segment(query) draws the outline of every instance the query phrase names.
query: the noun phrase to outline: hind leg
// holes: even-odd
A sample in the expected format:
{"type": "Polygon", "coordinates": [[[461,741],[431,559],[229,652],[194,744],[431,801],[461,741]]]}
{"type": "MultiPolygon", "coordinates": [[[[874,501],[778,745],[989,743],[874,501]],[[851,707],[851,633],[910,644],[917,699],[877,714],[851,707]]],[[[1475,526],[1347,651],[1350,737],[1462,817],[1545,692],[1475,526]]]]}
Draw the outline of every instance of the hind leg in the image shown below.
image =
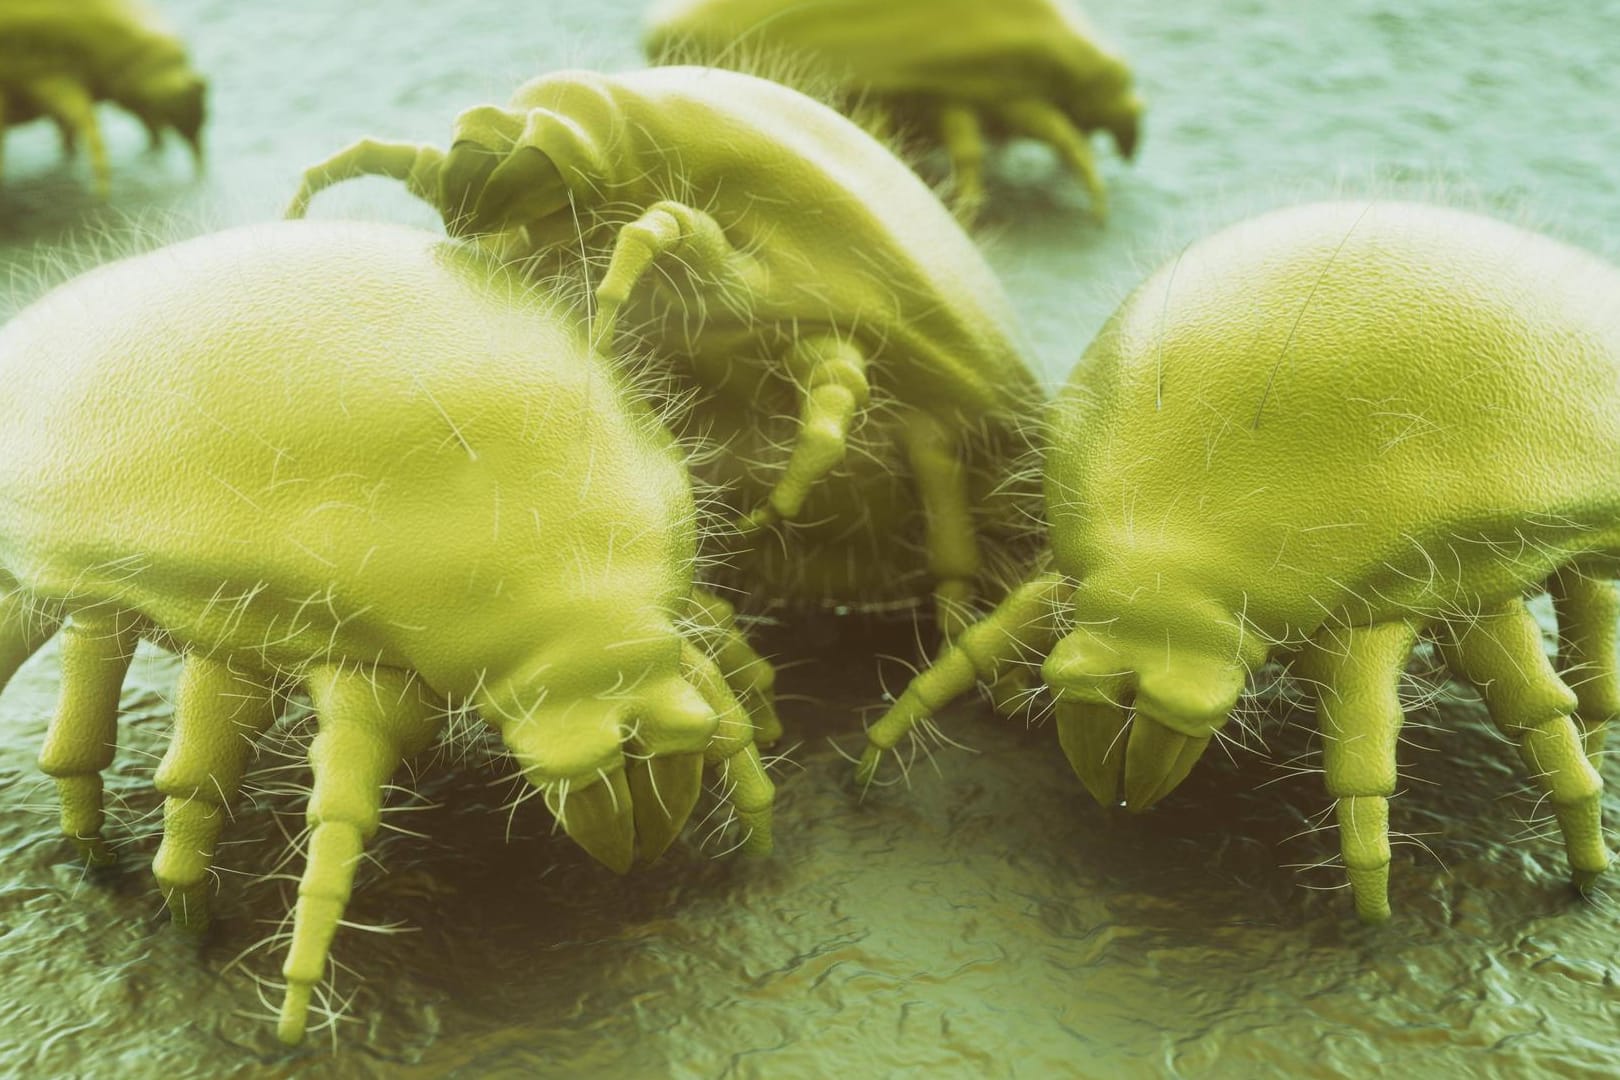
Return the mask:
{"type": "Polygon", "coordinates": [[[713,650],[714,658],[728,686],[742,703],[754,725],[756,743],[769,746],[781,737],[783,729],[774,707],[775,668],[756,652],[735,625],[735,611],[732,605],[706,589],[694,585],[689,598],[689,609],[701,630],[714,639],[713,650]]]}
{"type": "Polygon", "coordinates": [[[56,712],[50,723],[38,762],[41,770],[56,779],[64,835],[73,838],[92,864],[107,864],[114,859],[101,835],[104,821],[102,771],[111,763],[116,745],[116,723],[121,688],[139,639],[138,620],[132,613],[115,611],[76,612],[61,633],[61,688],[56,712]]]}
{"type": "Polygon", "coordinates": [[[1454,638],[1445,649],[1451,668],[1478,688],[1497,727],[1515,743],[1526,768],[1551,801],[1563,834],[1573,882],[1584,890],[1608,866],[1609,858],[1600,826],[1603,781],[1586,756],[1581,736],[1572,718],[1577,705],[1577,695],[1560,680],[1543,653],[1540,629],[1522,601],[1516,598],[1463,625],[1453,627],[1454,638]]]}
{"type": "Polygon", "coordinates": [[[1576,726],[1581,732],[1584,751],[1595,769],[1601,767],[1601,755],[1607,729],[1616,716],[1620,716],[1620,669],[1617,665],[1617,653],[1620,649],[1620,595],[1613,581],[1585,576],[1571,566],[1554,574],[1549,584],[1556,611],[1560,644],[1558,659],[1559,675],[1577,694],[1576,726]]]}
{"type": "Polygon", "coordinates": [[[385,788],[404,759],[427,748],[443,726],[447,714],[443,704],[428,693],[414,674],[390,669],[369,670],[328,666],[313,671],[307,685],[318,716],[318,732],[308,751],[314,780],[306,816],[309,831],[307,865],[299,885],[290,949],[282,971],[287,983],[278,1029],[278,1037],[288,1045],[301,1042],[313,989],[323,978],[331,945],[351,893],[355,873],[365,846],[380,826],[385,788]]]}
{"type": "Polygon", "coordinates": [[[165,795],[163,840],[153,862],[153,871],[175,924],[198,928],[207,924],[207,883],[215,848],[247,766],[254,743],[275,721],[279,704],[268,674],[234,671],[226,662],[201,656],[187,656],[179,679],[174,713],[175,731],[154,779],[157,789],[165,795]]]}
{"type": "Polygon", "coordinates": [[[1398,696],[1398,681],[1416,640],[1418,628],[1403,622],[1320,635],[1296,665],[1297,673],[1314,684],[1318,702],[1318,720],[1323,740],[1324,777],[1329,794],[1335,797],[1342,855],[1358,915],[1365,922],[1381,922],[1389,918],[1388,883],[1391,858],[1388,823],[1388,798],[1394,794],[1397,780],[1396,746],[1403,716],[1398,696]]]}

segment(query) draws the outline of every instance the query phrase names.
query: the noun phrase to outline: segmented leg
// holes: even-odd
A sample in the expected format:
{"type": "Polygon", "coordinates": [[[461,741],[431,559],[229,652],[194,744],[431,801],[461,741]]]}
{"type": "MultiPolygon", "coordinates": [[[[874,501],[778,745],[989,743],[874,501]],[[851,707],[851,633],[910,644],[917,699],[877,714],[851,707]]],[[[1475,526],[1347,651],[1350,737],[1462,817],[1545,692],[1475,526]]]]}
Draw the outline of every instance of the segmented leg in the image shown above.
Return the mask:
{"type": "Polygon", "coordinates": [[[937,119],[940,138],[950,162],[952,181],[952,207],[959,221],[965,226],[973,224],[985,201],[984,161],[987,155],[987,147],[982,124],[976,112],[968,107],[956,104],[943,104],[939,109],[937,119]]]}
{"type": "Polygon", "coordinates": [[[1000,109],[1002,118],[1014,132],[1050,144],[1084,185],[1091,199],[1093,216],[1101,223],[1107,216],[1107,195],[1088,139],[1061,110],[1044,101],[1031,99],[1013,103],[1000,109]]]}
{"type": "Polygon", "coordinates": [[[611,355],[616,335],[618,315],[637,285],[660,256],[677,253],[681,262],[697,278],[721,283],[723,288],[748,262],[747,257],[733,247],[713,216],[671,200],[654,203],[638,219],[619,230],[610,261],[595,294],[596,310],[592,336],[595,348],[605,355],[611,355]]]}
{"type": "Polygon", "coordinates": [[[76,612],[61,633],[61,686],[57,709],[48,729],[39,758],[39,769],[56,779],[63,833],[73,839],[93,865],[109,863],[114,859],[101,835],[104,821],[102,771],[111,763],[116,749],[118,708],[121,688],[139,640],[137,618],[125,611],[76,612]]]}
{"type": "Polygon", "coordinates": [[[774,786],[766,773],[754,739],[754,730],[741,705],[732,694],[722,674],[710,659],[699,650],[687,643],[682,650],[683,676],[698,690],[720,721],[704,754],[704,761],[717,772],[727,803],[735,814],[743,831],[742,851],[759,855],[769,854],[773,846],[772,816],[775,794],[774,786]]]}
{"type": "Polygon", "coordinates": [[[962,631],[971,615],[971,606],[981,562],[973,518],[967,471],[961,459],[959,444],[948,428],[930,415],[918,412],[907,418],[904,434],[910,467],[925,515],[926,545],[930,572],[935,581],[934,596],[939,627],[949,639],[962,631]]]}
{"type": "Polygon", "coordinates": [[[914,678],[893,706],[867,730],[868,744],[855,771],[858,784],[870,784],[884,751],[894,748],[918,723],[927,720],[956,698],[972,689],[980,679],[992,680],[1011,662],[1030,652],[1046,653],[1057,639],[1054,612],[1069,596],[1073,588],[1061,573],[1041,574],[1015,589],[992,613],[960,634],[934,664],[914,678]]]}
{"type": "Polygon", "coordinates": [[[856,418],[870,398],[865,356],[857,345],[831,334],[811,334],[796,342],[787,355],[787,366],[800,390],[800,426],[786,466],[763,507],[751,516],[754,524],[765,524],[771,519],[793,520],[799,516],[812,489],[845,459],[848,434],[856,418]]]}
{"type": "Polygon", "coordinates": [[[714,637],[714,656],[728,686],[744,705],[754,726],[756,744],[767,746],[777,741],[784,731],[774,706],[775,668],[756,652],[735,625],[735,610],[733,606],[707,589],[694,585],[689,598],[689,605],[694,621],[714,637]]]}
{"type": "Polygon", "coordinates": [[[256,740],[275,722],[279,703],[268,674],[235,671],[224,661],[194,655],[186,657],[177,685],[173,736],[155,777],[155,786],[164,796],[164,836],[153,862],[153,872],[176,924],[201,929],[208,921],[208,874],[213,862],[216,845],[243,777],[256,740]]]}
{"type": "Polygon", "coordinates": [[[331,943],[347,904],[364,846],[380,827],[384,789],[403,760],[427,748],[446,721],[446,709],[423,688],[414,674],[388,669],[361,670],[327,666],[314,671],[306,684],[318,716],[318,732],[309,749],[314,782],[306,817],[309,828],[308,861],[299,886],[291,944],[283,970],[287,985],[277,1031],[281,1041],[294,1045],[302,1039],[313,989],[324,975],[331,943]]]}
{"type": "Polygon", "coordinates": [[[32,81],[26,87],[26,93],[47,113],[84,138],[90,162],[95,192],[104,199],[110,192],[110,167],[105,146],[94,111],[94,101],[84,86],[65,76],[49,76],[32,81]]]}
{"type": "Polygon", "coordinates": [[[1456,636],[1445,651],[1453,670],[1478,688],[1498,729],[1515,742],[1525,766],[1550,799],[1561,828],[1574,883],[1584,890],[1610,862],[1601,829],[1602,779],[1586,757],[1580,734],[1571,718],[1577,704],[1576,694],[1561,682],[1544,655],[1539,627],[1521,600],[1515,599],[1453,629],[1456,636]]]}
{"type": "Polygon", "coordinates": [[[1394,794],[1397,780],[1397,741],[1403,718],[1398,692],[1399,679],[1417,638],[1418,628],[1404,621],[1319,635],[1295,667],[1296,672],[1313,683],[1318,702],[1318,721],[1323,739],[1324,777],[1329,794],[1335,798],[1342,854],[1358,915],[1364,922],[1382,922],[1389,917],[1388,883],[1391,858],[1388,823],[1388,798],[1394,794]]]}
{"type": "Polygon", "coordinates": [[[368,138],[358,141],[324,161],[305,170],[298,190],[286,209],[285,217],[295,219],[304,217],[314,196],[326,189],[344,181],[366,176],[380,176],[403,182],[412,195],[436,205],[439,173],[444,154],[430,145],[399,142],[386,142],[368,138]]]}
{"type": "Polygon", "coordinates": [[[1577,693],[1578,705],[1575,720],[1588,760],[1601,772],[1601,756],[1608,726],[1620,713],[1620,669],[1617,665],[1617,653],[1620,649],[1620,595],[1613,581],[1587,577],[1571,566],[1554,575],[1549,584],[1556,611],[1560,644],[1558,666],[1560,678],[1577,693]]]}

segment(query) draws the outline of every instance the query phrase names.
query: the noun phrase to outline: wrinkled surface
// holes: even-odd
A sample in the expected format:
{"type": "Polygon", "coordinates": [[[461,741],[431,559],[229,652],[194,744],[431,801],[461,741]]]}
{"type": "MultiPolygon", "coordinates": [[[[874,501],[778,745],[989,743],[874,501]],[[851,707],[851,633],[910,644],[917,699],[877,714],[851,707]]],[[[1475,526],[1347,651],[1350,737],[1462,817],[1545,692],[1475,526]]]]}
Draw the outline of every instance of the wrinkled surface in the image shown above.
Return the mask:
{"type": "MultiPolygon", "coordinates": [[[[55,687],[52,650],[33,661],[0,700],[0,1070],[14,1075],[356,1077],[891,1075],[928,1068],[934,1076],[1359,1076],[1394,1066],[1414,1075],[1606,1077],[1620,1054],[1620,914],[1606,891],[1588,905],[1569,896],[1560,855],[1506,746],[1464,692],[1449,690],[1412,716],[1394,825],[1424,841],[1397,846],[1390,924],[1371,930],[1355,924],[1336,869],[1295,870],[1332,854],[1308,714],[1270,704],[1261,746],[1210,756],[1154,813],[1136,818],[1099,811],[1070,772],[1049,730],[1026,732],[976,704],[948,712],[942,726],[980,752],[945,749],[911,783],[857,800],[828,737],[858,746],[857,708],[879,700],[877,653],[915,657],[910,630],[814,625],[766,635],[784,671],[785,708],[795,765],[779,769],[778,854],[768,861],[723,860],[687,841],[651,869],[617,880],[551,829],[535,802],[505,813],[511,769],[477,751],[420,765],[393,823],[426,837],[391,836],[362,877],[350,919],[408,932],[340,935],[338,991],[356,995],[337,1037],[283,1055],[252,980],[273,977],[279,960],[266,949],[230,961],[275,930],[291,890],[282,831],[297,829],[303,771],[267,753],[227,848],[217,927],[200,945],[169,928],[145,867],[158,840],[149,778],[168,726],[174,664],[154,653],[132,675],[113,791],[126,801],[108,832],[128,839],[118,871],[89,877],[54,832],[50,787],[31,767],[55,687]]],[[[1194,235],[1256,208],[1344,190],[1435,194],[1535,222],[1613,257],[1620,228],[1611,179],[1620,137],[1611,117],[1620,77],[1607,56],[1620,3],[1559,11],[1523,0],[1491,6],[1358,0],[1305,12],[1277,1],[1204,0],[1091,12],[1132,61],[1151,107],[1136,168],[1106,160],[1115,213],[1105,232],[1086,224],[1084,196],[1037,150],[1004,160],[988,241],[1054,384],[1130,285],[1194,235]]],[[[182,149],[142,163],[138,124],[104,116],[120,166],[107,211],[56,160],[55,134],[37,125],[10,132],[0,207],[0,262],[21,270],[0,308],[9,313],[74,223],[163,210],[207,227],[274,216],[305,165],[362,133],[431,140],[469,99],[503,100],[520,78],[561,63],[633,64],[641,11],[632,3],[441,5],[255,5],[169,0],[165,9],[214,83],[209,174],[193,185],[182,149]]],[[[328,196],[354,213],[433,226],[432,214],[381,180],[328,196]]],[[[906,672],[892,661],[881,672],[895,690],[906,672]]]]}

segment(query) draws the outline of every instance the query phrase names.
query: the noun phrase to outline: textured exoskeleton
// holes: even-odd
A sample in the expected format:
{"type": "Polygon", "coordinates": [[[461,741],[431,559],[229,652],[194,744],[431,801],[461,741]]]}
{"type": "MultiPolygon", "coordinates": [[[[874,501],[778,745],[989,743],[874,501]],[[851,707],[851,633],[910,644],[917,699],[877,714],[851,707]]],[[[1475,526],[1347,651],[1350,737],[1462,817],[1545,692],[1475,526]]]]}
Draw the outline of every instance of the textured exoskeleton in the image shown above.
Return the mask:
{"type": "Polygon", "coordinates": [[[942,145],[952,166],[954,207],[964,220],[973,220],[985,200],[984,165],[990,138],[1029,137],[1050,144],[1085,185],[1098,220],[1106,215],[1106,194],[1087,136],[1105,130],[1126,159],[1135,155],[1142,109],[1127,63],[1102,45],[1096,31],[1064,0],[661,0],[650,16],[645,46],[650,58],[733,68],[782,66],[803,76],[831,79],[850,112],[873,118],[880,132],[942,145]]]}
{"type": "Polygon", "coordinates": [[[752,850],[768,850],[773,792],[755,747],[755,728],[773,734],[767,670],[693,581],[695,512],[688,481],[668,433],[589,349],[581,327],[553,303],[432,234],[386,226],[285,224],[220,233],[100,269],[45,296],[0,331],[0,580],[0,676],[7,677],[52,634],[61,634],[62,695],[39,761],[58,786],[63,828],[93,860],[105,860],[101,773],[113,757],[119,689],[138,639],[148,638],[182,654],[173,739],[155,777],[168,801],[154,872],[176,919],[199,920],[213,851],[256,738],[275,721],[278,694],[301,686],[315,705],[307,864],[293,922],[280,1036],[298,1040],[366,842],[379,827],[384,787],[404,759],[435,742],[451,706],[476,706],[569,835],[615,871],[660,853],[683,827],[699,793],[704,762],[715,767],[752,850]]]}
{"type": "Polygon", "coordinates": [[[868,606],[914,601],[932,586],[947,612],[973,592],[981,573],[980,534],[996,538],[987,548],[1010,551],[1040,510],[1032,484],[1027,501],[1003,492],[1041,394],[1020,355],[1006,298],[980,254],[930,191],[883,146],[831,109],[768,80],[716,69],[669,67],[612,76],[572,70],[523,85],[507,107],[480,106],[460,115],[448,155],[429,146],[364,140],[308,171],[288,214],[302,216],[315,192],[344,179],[371,174],[392,175],[439,209],[452,233],[481,235],[505,257],[527,256],[545,272],[585,276],[595,289],[594,337],[609,350],[620,325],[639,330],[676,381],[686,435],[705,437],[719,449],[693,463],[696,474],[720,487],[748,528],[790,521],[800,524],[728,557],[735,579],[755,595],[803,603],[868,606]]]}
{"type": "Polygon", "coordinates": [[[166,129],[173,128],[189,144],[200,166],[200,137],[205,115],[206,82],[187,63],[184,45],[143,0],[0,0],[0,152],[6,127],[44,117],[55,122],[70,152],[82,136],[87,148],[96,189],[104,197],[110,184],[110,167],[93,106],[98,101],[112,101],[134,114],[146,128],[155,147],[166,129]]]}
{"type": "Polygon", "coordinates": [[[1576,885],[1585,888],[1610,862],[1600,823],[1602,733],[1620,707],[1616,660],[1620,518],[1620,272],[1595,256],[1493,220],[1421,204],[1321,203],[1267,214],[1200,241],[1142,285],[1103,328],[1055,405],[1044,477],[1054,570],[1029,581],[909,688],[872,730],[862,775],[919,720],[1027,648],[1045,656],[1042,676],[1055,693],[1058,736],[1075,770],[1098,801],[1142,811],[1176,788],[1226,721],[1249,676],[1271,658],[1286,658],[1318,691],[1325,785],[1336,800],[1343,857],[1359,914],[1370,922],[1388,917],[1388,800],[1397,786],[1398,678],[1418,636],[1434,635],[1454,672],[1474,685],[1556,813],[1576,885]],[[1526,596],[1551,592],[1562,642],[1556,664],[1548,662],[1526,596]]]}

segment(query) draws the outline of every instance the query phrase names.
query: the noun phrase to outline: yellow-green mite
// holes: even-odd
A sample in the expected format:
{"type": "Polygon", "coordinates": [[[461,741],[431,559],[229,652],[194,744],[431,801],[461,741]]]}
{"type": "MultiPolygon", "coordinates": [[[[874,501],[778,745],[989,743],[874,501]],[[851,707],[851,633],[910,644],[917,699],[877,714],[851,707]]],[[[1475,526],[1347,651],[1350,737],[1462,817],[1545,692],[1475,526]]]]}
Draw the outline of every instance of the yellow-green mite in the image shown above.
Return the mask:
{"type": "Polygon", "coordinates": [[[918,135],[943,147],[952,165],[953,202],[960,217],[971,222],[985,202],[984,165],[992,139],[1026,136],[1050,144],[1087,187],[1097,219],[1106,216],[1106,193],[1088,140],[1092,132],[1106,130],[1127,160],[1135,154],[1143,105],[1133,90],[1130,67],[1103,45],[1093,27],[1063,0],[660,0],[649,18],[644,48],[653,60],[767,69],[776,64],[804,77],[831,80],[850,112],[873,120],[879,132],[902,137],[918,135]]]}
{"type": "Polygon", "coordinates": [[[687,479],[669,435],[588,349],[582,330],[549,300],[434,235],[390,226],[284,224],[224,232],[102,268],[48,294],[0,331],[0,678],[6,679],[53,634],[61,637],[62,693],[39,763],[58,782],[63,828],[94,861],[106,860],[100,774],[113,757],[119,689],[138,639],[150,639],[183,655],[172,742],[155,778],[168,801],[154,872],[177,921],[201,921],[212,854],[256,737],[274,723],[282,694],[301,687],[317,710],[307,856],[286,964],[281,1038],[298,1041],[365,843],[379,827],[384,787],[404,759],[435,741],[452,705],[473,705],[499,732],[523,773],[575,841],[615,871],[660,853],[683,827],[699,793],[705,760],[716,769],[752,850],[769,850],[772,795],[754,740],[776,732],[767,669],[735,632],[725,609],[693,586],[695,512],[687,479]]]}
{"type": "Polygon", "coordinates": [[[870,605],[913,601],[931,588],[947,610],[973,593],[982,571],[981,534],[1007,550],[1039,509],[1003,492],[1026,433],[1037,417],[1040,389],[1021,359],[1009,306],[990,269],[932,193],[879,143],[831,109],[777,83],[723,70],[671,67],[611,76],[572,70],[524,84],[507,107],[481,106],[460,115],[448,154],[427,146],[363,140],[309,171],[288,213],[302,216],[314,194],[335,182],[366,174],[392,175],[439,209],[452,233],[479,235],[505,257],[528,257],[546,273],[570,273],[595,288],[595,342],[609,350],[621,324],[638,330],[676,380],[683,434],[704,437],[720,448],[693,469],[720,489],[749,527],[796,521],[782,539],[768,538],[730,560],[738,584],[756,595],[802,603],[870,605]]]}
{"type": "Polygon", "coordinates": [[[170,127],[183,137],[200,163],[200,133],[204,122],[206,83],[187,63],[184,45],[143,0],[0,0],[0,152],[6,127],[45,117],[55,122],[69,152],[81,137],[85,142],[98,194],[107,194],[111,169],[93,107],[97,101],[111,101],[132,113],[144,124],[155,147],[170,127]]]}
{"type": "Polygon", "coordinates": [[[1343,855],[1359,915],[1372,922],[1388,917],[1388,799],[1396,790],[1397,680],[1419,635],[1435,635],[1455,673],[1474,684],[1558,816],[1575,883],[1584,889],[1610,862],[1600,826],[1602,733],[1620,708],[1616,663],[1620,516],[1620,271],[1592,255],[1494,220],[1425,205],[1378,202],[1315,204],[1268,214],[1198,242],[1142,285],[1104,327],[1055,405],[1044,477],[1054,571],[1030,580],[911,686],[871,731],[862,777],[920,720],[1030,648],[1047,655],[1041,672],[1055,693],[1058,736],[1076,772],[1099,801],[1143,811],[1178,786],[1227,719],[1249,676],[1270,659],[1287,657],[1318,692],[1326,788],[1336,800],[1343,855]],[[1525,597],[1550,591],[1562,639],[1556,667],[1547,660],[1525,597]]]}

